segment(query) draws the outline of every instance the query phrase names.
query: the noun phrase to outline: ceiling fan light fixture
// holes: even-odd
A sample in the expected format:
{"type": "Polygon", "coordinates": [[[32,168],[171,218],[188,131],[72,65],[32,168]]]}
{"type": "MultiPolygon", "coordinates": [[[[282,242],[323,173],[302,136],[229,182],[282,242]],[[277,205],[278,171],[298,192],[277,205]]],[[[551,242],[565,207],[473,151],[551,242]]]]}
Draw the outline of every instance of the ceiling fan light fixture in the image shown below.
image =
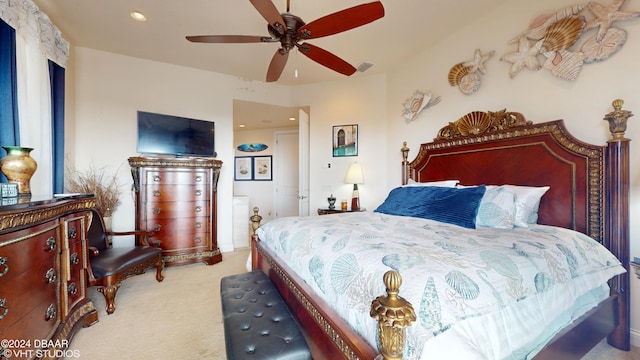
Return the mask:
{"type": "Polygon", "coordinates": [[[364,61],[360,63],[356,68],[358,72],[364,72],[368,70],[370,68],[374,66],[374,64],[366,61],[364,61]]]}
{"type": "Polygon", "coordinates": [[[133,19],[140,22],[144,22],[147,21],[147,17],[141,12],[135,10],[131,12],[130,15],[133,19]]]}

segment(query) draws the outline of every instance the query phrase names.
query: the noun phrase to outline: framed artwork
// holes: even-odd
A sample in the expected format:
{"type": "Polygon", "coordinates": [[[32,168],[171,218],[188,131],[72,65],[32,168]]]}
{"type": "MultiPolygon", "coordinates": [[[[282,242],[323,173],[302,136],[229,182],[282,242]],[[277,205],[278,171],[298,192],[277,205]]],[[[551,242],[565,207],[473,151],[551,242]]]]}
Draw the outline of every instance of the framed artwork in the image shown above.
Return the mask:
{"type": "Polygon", "coordinates": [[[253,180],[272,181],[272,156],[271,155],[267,156],[253,156],[253,167],[254,171],[253,176],[253,180]]]}
{"type": "Polygon", "coordinates": [[[235,163],[234,180],[239,181],[249,181],[253,179],[253,164],[251,156],[240,156],[235,158],[235,163]]]}
{"type": "Polygon", "coordinates": [[[358,156],[358,125],[340,125],[338,126],[333,126],[332,151],[333,157],[354,156],[358,156]]]}

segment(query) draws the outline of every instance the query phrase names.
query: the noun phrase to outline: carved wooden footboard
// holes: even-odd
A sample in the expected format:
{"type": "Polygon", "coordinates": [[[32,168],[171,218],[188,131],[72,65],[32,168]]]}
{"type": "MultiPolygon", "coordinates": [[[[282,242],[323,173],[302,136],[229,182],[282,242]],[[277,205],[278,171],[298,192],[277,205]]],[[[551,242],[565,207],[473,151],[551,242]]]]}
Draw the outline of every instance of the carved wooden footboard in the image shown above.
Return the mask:
{"type": "MultiPolygon", "coordinates": [[[[551,189],[540,203],[540,223],[574,229],[590,236],[602,243],[621,261],[627,272],[610,280],[611,296],[564,329],[537,355],[535,359],[579,359],[602,339],[607,336],[611,345],[624,350],[630,350],[629,271],[629,140],[624,137],[627,119],[633,115],[622,108],[623,100],[614,100],[613,111],[603,117],[609,123],[612,139],[604,146],[587,144],[571,137],[562,120],[533,124],[521,115],[504,110],[496,112],[474,112],[442,128],[433,142],[422,144],[415,160],[409,162],[407,145],[403,146],[402,177],[404,185],[410,178],[419,182],[459,179],[462,184],[513,184],[533,186],[551,185],[551,189]],[[499,172],[494,164],[500,164],[499,172]]],[[[252,245],[252,268],[263,270],[272,279],[302,326],[315,358],[373,359],[380,357],[387,359],[402,359],[405,329],[416,319],[411,304],[397,296],[402,280],[397,272],[387,272],[383,278],[388,295],[379,297],[371,303],[371,316],[378,321],[380,349],[375,349],[357,334],[293,272],[270,250],[262,245],[255,232],[262,220],[254,207],[252,245]]]]}

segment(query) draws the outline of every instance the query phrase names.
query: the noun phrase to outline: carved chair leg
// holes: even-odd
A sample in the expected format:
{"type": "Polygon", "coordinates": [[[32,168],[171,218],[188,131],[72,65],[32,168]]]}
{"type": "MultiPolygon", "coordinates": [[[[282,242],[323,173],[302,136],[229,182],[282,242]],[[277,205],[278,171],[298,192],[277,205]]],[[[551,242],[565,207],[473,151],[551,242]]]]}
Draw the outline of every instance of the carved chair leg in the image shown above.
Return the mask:
{"type": "Polygon", "coordinates": [[[115,310],[115,297],[118,290],[121,284],[118,282],[114,285],[108,285],[103,287],[99,287],[97,290],[103,294],[106,301],[106,310],[107,314],[112,314],[115,310]]]}
{"type": "Polygon", "coordinates": [[[163,259],[162,258],[155,264],[156,270],[156,279],[158,282],[162,282],[164,278],[163,272],[164,266],[165,264],[163,259]]]}

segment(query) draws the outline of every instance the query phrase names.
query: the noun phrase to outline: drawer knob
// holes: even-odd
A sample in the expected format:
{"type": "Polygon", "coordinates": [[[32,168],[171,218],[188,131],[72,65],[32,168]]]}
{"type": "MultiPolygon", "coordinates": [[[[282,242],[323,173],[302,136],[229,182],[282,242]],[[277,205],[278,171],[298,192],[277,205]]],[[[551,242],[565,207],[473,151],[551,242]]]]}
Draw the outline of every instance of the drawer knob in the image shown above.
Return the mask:
{"type": "Polygon", "coordinates": [[[79,261],[79,257],[77,253],[74,253],[70,255],[70,263],[74,265],[78,265],[80,260],[79,261]]]}
{"type": "Polygon", "coordinates": [[[200,238],[199,236],[194,239],[195,244],[199,244],[203,242],[202,241],[201,236],[200,238]]]}
{"type": "Polygon", "coordinates": [[[51,284],[51,283],[55,282],[55,281],[57,277],[53,268],[51,268],[46,272],[46,276],[47,283],[51,284]]]}
{"type": "Polygon", "coordinates": [[[198,228],[202,228],[202,223],[200,222],[196,222],[195,224],[195,228],[200,229],[198,228]]]}
{"type": "Polygon", "coordinates": [[[157,175],[153,177],[153,181],[155,182],[159,182],[161,181],[161,177],[157,175]]]}
{"type": "Polygon", "coordinates": [[[68,287],[68,293],[72,295],[76,295],[78,291],[77,287],[75,283],[70,283],[68,287]]]}
{"type": "Polygon", "coordinates": [[[161,210],[159,207],[155,207],[151,210],[154,212],[152,213],[156,215],[160,214],[161,210]]]}
{"type": "Polygon", "coordinates": [[[76,239],[77,234],[77,230],[75,226],[71,226],[73,227],[69,227],[68,232],[68,238],[71,239],[76,239]]]}
{"type": "Polygon", "coordinates": [[[7,305],[7,299],[5,298],[1,298],[0,301],[0,319],[2,319],[8,314],[9,310],[8,306],[7,305]]]}
{"type": "Polygon", "coordinates": [[[195,178],[195,182],[202,182],[202,177],[201,175],[197,175],[195,178]]]}
{"type": "Polygon", "coordinates": [[[1,277],[8,273],[9,269],[9,265],[7,264],[8,258],[6,257],[0,257],[0,277],[1,277]]]}
{"type": "Polygon", "coordinates": [[[55,318],[57,313],[55,306],[55,304],[50,304],[46,311],[45,316],[45,320],[48,321],[55,318]]]}
{"type": "Polygon", "coordinates": [[[51,237],[47,239],[45,245],[45,250],[48,251],[54,251],[56,248],[56,242],[54,237],[51,237]]]}
{"type": "Polygon", "coordinates": [[[202,206],[196,206],[195,208],[195,212],[201,212],[202,210],[202,206]]]}
{"type": "Polygon", "coordinates": [[[161,193],[159,190],[154,190],[153,192],[153,196],[155,197],[159,197],[161,193]]]}
{"type": "Polygon", "coordinates": [[[160,230],[162,226],[161,224],[156,224],[154,225],[154,229],[156,232],[160,231],[160,230]]]}
{"type": "Polygon", "coordinates": [[[201,196],[202,194],[202,190],[199,189],[195,191],[195,195],[197,196],[201,196]]]}

